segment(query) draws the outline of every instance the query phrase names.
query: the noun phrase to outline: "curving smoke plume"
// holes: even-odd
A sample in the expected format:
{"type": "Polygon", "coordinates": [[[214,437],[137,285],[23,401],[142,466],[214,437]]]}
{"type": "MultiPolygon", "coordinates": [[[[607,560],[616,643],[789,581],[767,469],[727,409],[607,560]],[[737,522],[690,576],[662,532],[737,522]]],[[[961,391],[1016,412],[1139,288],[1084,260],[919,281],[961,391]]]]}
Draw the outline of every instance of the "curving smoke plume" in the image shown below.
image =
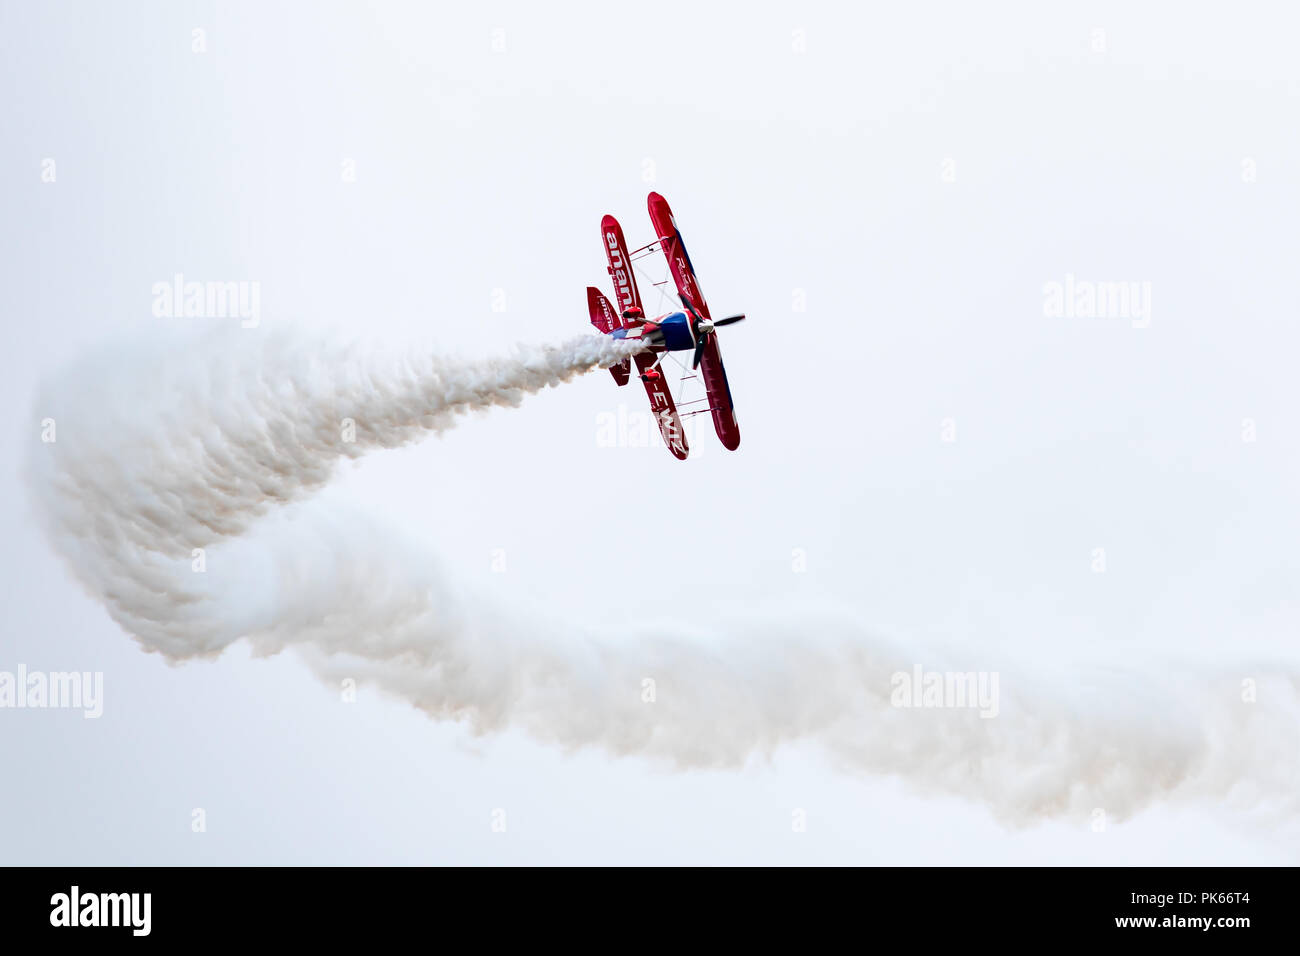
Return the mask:
{"type": "Polygon", "coordinates": [[[1295,819],[1300,788],[1295,730],[1300,718],[1295,670],[1265,660],[1242,666],[1157,662],[1139,670],[1081,663],[1049,674],[1005,660],[961,659],[880,639],[846,615],[823,611],[777,612],[689,626],[674,622],[643,626],[612,644],[596,633],[509,613],[459,596],[432,558],[399,535],[378,533],[370,519],[315,507],[311,500],[341,461],[447,429],[467,410],[518,404],[523,396],[623,358],[629,346],[594,336],[476,363],[312,345],[281,335],[238,335],[95,356],[48,383],[37,400],[39,415],[56,420],[57,442],[40,446],[30,468],[33,491],[52,541],[79,580],[143,646],[175,660],[212,655],[243,638],[264,654],[296,646],[323,677],[368,680],[438,718],[463,721],[479,733],[514,726],[565,749],[596,746],[615,754],[651,756],[681,767],[733,767],[799,739],[817,739],[846,769],[898,775],[918,788],[970,796],[1010,822],[1104,810],[1119,819],[1160,798],[1200,798],[1295,819]],[[926,707],[920,680],[906,702],[899,692],[918,669],[997,672],[993,707],[926,707]],[[1257,679],[1256,700],[1243,703],[1241,680],[1257,679]]]}

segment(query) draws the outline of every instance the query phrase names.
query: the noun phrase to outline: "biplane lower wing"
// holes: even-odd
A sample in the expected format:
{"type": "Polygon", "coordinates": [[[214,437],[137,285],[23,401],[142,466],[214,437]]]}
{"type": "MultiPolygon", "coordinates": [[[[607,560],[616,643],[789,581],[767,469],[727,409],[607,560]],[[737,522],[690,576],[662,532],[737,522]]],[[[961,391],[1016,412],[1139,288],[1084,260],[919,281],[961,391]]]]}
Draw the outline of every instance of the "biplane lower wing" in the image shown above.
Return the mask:
{"type": "MultiPolygon", "coordinates": [[[[688,300],[705,319],[711,319],[707,303],[700,287],[687,251],[667,201],[658,192],[650,192],[648,199],[648,211],[656,232],[657,240],[666,259],[680,295],[688,300]]],[[[716,432],[724,447],[734,451],[740,444],[740,434],[727,378],[716,336],[709,336],[700,366],[716,432]]]]}
{"type": "Polygon", "coordinates": [[[647,375],[655,361],[653,355],[646,353],[639,353],[633,356],[648,396],[652,414],[656,421],[665,445],[677,459],[684,460],[688,457],[689,450],[683,426],[665,377],[661,374],[647,375]]]}
{"type": "MultiPolygon", "coordinates": [[[[656,421],[665,445],[676,458],[684,461],[689,451],[683,427],[670,390],[664,377],[654,370],[655,357],[648,353],[638,353],[633,358],[649,399],[652,414],[656,421]]],[[[629,310],[636,310],[643,315],[643,309],[624,235],[619,222],[611,215],[604,215],[601,225],[602,245],[607,256],[609,273],[614,286],[618,306],[614,311],[615,328],[627,326],[621,315],[629,310]]]]}

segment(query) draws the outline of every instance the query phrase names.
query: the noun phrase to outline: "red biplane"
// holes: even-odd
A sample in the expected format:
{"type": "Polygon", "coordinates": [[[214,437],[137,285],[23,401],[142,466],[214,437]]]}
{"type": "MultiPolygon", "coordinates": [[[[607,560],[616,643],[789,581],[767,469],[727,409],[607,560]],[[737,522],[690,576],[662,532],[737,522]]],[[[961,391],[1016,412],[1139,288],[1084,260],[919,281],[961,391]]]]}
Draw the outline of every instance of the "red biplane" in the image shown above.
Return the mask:
{"type": "MultiPolygon", "coordinates": [[[[715,329],[745,319],[744,314],[713,320],[667,200],[653,191],[648,198],[649,213],[657,239],[629,253],[618,220],[607,214],[602,221],[602,239],[619,308],[615,309],[597,288],[587,287],[590,320],[598,330],[615,338],[644,341],[649,347],[609,369],[619,387],[627,384],[631,376],[631,362],[635,362],[665,444],[676,458],[684,460],[689,452],[678,408],[660,365],[671,352],[690,351],[694,354],[690,369],[682,364],[682,386],[701,375],[706,397],[681,404],[683,416],[711,412],[717,434],[725,448],[735,450],[741,439],[715,329]],[[634,264],[657,251],[663,252],[684,309],[666,313],[647,321],[634,273],[634,264]]],[[[667,278],[654,284],[663,293],[667,278]]]]}

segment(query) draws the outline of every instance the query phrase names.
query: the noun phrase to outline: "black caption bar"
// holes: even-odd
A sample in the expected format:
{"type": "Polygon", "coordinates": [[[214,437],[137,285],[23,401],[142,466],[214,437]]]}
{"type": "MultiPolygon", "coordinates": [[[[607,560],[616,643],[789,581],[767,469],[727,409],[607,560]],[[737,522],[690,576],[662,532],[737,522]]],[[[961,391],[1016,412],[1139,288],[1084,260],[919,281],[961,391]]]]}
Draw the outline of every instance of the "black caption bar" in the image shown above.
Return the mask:
{"type": "Polygon", "coordinates": [[[1195,937],[1225,944],[1269,939],[1287,930],[1294,873],[1290,870],[1233,868],[1035,869],[566,869],[539,874],[528,869],[296,868],[11,868],[0,871],[7,886],[0,898],[0,917],[7,939],[59,944],[59,936],[90,944],[149,945],[149,941],[243,942],[274,939],[333,944],[397,940],[416,932],[436,947],[443,933],[468,934],[489,944],[519,933],[530,939],[658,939],[665,945],[683,933],[730,940],[754,936],[768,943],[784,935],[807,944],[841,931],[860,941],[891,931],[927,941],[1068,940],[1129,937],[1149,943],[1168,939],[1179,945],[1195,937]]]}

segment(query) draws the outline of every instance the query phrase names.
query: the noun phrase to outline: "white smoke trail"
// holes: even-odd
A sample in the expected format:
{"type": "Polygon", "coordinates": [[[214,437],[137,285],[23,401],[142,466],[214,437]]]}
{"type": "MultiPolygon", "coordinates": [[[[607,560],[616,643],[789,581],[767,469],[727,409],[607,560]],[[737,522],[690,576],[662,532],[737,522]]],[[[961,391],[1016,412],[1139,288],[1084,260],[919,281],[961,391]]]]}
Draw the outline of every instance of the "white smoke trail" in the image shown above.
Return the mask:
{"type": "Polygon", "coordinates": [[[963,659],[955,669],[999,672],[998,715],[987,720],[974,709],[903,709],[893,705],[894,673],[955,667],[937,648],[926,653],[873,636],[846,614],[776,611],[688,627],[678,622],[644,625],[610,643],[602,636],[460,598],[428,555],[366,519],[302,503],[329,480],[338,461],[446,429],[465,410],[518,403],[522,396],[620,358],[628,348],[595,336],[480,363],[313,347],[282,337],[239,336],[237,346],[216,339],[185,350],[97,357],[47,385],[38,400],[40,413],[57,421],[57,443],[41,447],[31,470],[36,498],[52,539],[80,580],[145,647],[177,660],[215,654],[244,637],[262,654],[294,646],[328,679],[353,678],[380,686],[438,718],[461,720],[480,733],[514,726],[565,749],[595,746],[614,754],[645,755],[685,767],[734,767],[795,740],[815,739],[850,770],[897,775],[921,789],[967,795],[1010,822],[1103,810],[1119,819],[1160,798],[1198,798],[1295,818],[1300,779],[1295,733],[1300,717],[1294,668],[1264,660],[1241,666],[1158,662],[1125,670],[1083,662],[1051,674],[1003,660],[963,659]],[[1242,702],[1241,679],[1258,680],[1258,701],[1242,702]],[[195,548],[203,549],[206,573],[194,574],[195,548]]]}
{"type": "Polygon", "coordinates": [[[44,447],[32,475],[47,525],[84,585],[107,605],[116,622],[150,648],[176,659],[216,652],[241,635],[226,618],[223,606],[236,592],[216,590],[213,578],[192,573],[196,553],[236,541],[270,511],[304,498],[329,481],[339,461],[379,448],[392,448],[447,429],[466,411],[519,404],[523,397],[630,354],[634,346],[590,334],[557,346],[519,347],[515,355],[476,362],[451,362],[430,353],[379,353],[299,340],[279,334],[136,343],[137,352],[94,355],[45,388],[38,401],[42,416],[54,419],[57,439],[44,447]]]}

